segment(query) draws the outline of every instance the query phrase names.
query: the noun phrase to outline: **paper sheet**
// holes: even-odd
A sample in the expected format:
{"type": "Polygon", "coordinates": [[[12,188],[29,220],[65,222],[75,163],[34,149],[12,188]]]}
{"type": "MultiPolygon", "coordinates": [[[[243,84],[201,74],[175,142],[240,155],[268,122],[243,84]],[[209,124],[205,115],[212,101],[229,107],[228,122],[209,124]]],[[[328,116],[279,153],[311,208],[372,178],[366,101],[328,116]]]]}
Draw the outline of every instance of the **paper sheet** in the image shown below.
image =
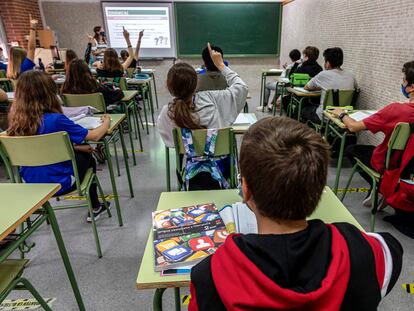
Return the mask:
{"type": "Polygon", "coordinates": [[[375,113],[376,113],[376,111],[368,110],[366,111],[358,111],[349,115],[349,117],[350,117],[356,121],[360,121],[365,119],[375,113]]]}
{"type": "Polygon", "coordinates": [[[257,120],[258,119],[254,118],[252,114],[242,113],[240,113],[237,117],[233,124],[236,125],[250,125],[254,124],[257,120]]]}
{"type": "Polygon", "coordinates": [[[102,121],[100,117],[84,117],[75,121],[74,122],[79,125],[89,130],[94,129],[98,127],[102,124],[102,121]]]}

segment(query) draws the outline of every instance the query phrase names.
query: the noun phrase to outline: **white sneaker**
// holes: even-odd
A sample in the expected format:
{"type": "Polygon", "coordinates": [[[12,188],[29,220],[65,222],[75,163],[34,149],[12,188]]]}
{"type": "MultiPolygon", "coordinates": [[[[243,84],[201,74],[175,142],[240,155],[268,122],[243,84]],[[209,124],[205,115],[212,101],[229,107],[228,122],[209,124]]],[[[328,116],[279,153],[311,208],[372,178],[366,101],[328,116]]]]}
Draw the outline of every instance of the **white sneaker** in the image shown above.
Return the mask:
{"type": "Polygon", "coordinates": [[[260,112],[264,111],[265,112],[270,112],[272,111],[272,107],[271,107],[267,105],[265,106],[258,106],[256,107],[256,111],[260,112]]]}
{"type": "Polygon", "coordinates": [[[368,197],[366,197],[363,201],[363,206],[369,208],[373,207],[372,206],[372,201],[371,194],[372,196],[372,191],[371,191],[368,197]]]}
{"type": "MultiPolygon", "coordinates": [[[[377,209],[378,211],[384,209],[387,205],[385,198],[379,193],[378,194],[378,205],[377,209]]],[[[368,208],[372,208],[372,194],[370,194],[363,202],[363,206],[368,208]]]]}

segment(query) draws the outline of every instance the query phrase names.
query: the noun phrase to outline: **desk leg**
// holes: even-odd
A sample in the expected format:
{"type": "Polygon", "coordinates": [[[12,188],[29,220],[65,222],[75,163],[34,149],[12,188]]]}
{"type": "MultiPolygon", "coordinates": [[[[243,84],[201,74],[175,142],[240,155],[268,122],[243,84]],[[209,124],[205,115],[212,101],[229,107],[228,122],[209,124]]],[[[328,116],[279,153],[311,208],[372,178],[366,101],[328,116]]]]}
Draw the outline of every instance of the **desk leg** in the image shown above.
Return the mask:
{"type": "Polygon", "coordinates": [[[80,293],[74,273],[72,268],[70,262],[61,234],[53,209],[48,201],[43,205],[48,215],[48,218],[56,240],[63,262],[70,282],[80,311],[84,311],[85,307],[80,293]]]}
{"type": "Polygon", "coordinates": [[[171,191],[170,176],[170,154],[169,149],[166,145],[165,147],[165,151],[166,167],[166,180],[167,192],[169,192],[171,191]]]}
{"type": "Polygon", "coordinates": [[[166,289],[164,288],[159,288],[155,290],[153,301],[153,310],[156,311],[162,311],[162,299],[163,293],[164,293],[166,289]]]}
{"type": "Polygon", "coordinates": [[[263,72],[262,74],[261,81],[261,85],[260,100],[260,104],[262,107],[262,113],[264,113],[265,107],[263,102],[264,98],[264,90],[265,86],[266,76],[263,72]]]}
{"type": "Polygon", "coordinates": [[[285,85],[283,84],[281,88],[281,92],[280,99],[281,97],[280,106],[280,116],[283,116],[283,112],[284,108],[283,103],[284,93],[285,89],[285,85]]]}
{"type": "Polygon", "coordinates": [[[156,86],[155,75],[156,74],[152,73],[152,76],[154,88],[154,92],[156,104],[157,109],[159,109],[158,99],[156,86]]]}
{"type": "Polygon", "coordinates": [[[178,287],[174,288],[175,304],[175,310],[177,311],[181,311],[181,304],[180,293],[180,289],[181,288],[178,287]]]}
{"type": "Polygon", "coordinates": [[[346,132],[342,134],[341,139],[340,151],[339,151],[337,167],[336,172],[335,182],[333,191],[336,195],[337,194],[339,183],[339,181],[341,173],[343,158],[345,143],[347,134],[346,132]]]}
{"type": "Polygon", "coordinates": [[[275,91],[274,100],[272,102],[272,113],[274,117],[276,114],[276,104],[277,102],[279,82],[276,82],[276,87],[275,91]]]}
{"type": "Polygon", "coordinates": [[[154,109],[152,93],[151,83],[148,83],[148,96],[150,105],[150,109],[151,113],[153,126],[155,127],[154,114],[154,109]]]}
{"type": "Polygon", "coordinates": [[[149,129],[147,113],[146,104],[145,91],[142,87],[141,89],[141,93],[143,105],[144,113],[145,122],[146,126],[147,134],[149,134],[149,129]]]}
{"type": "Polygon", "coordinates": [[[116,185],[116,182],[113,170],[112,162],[109,145],[107,138],[104,138],[103,141],[105,149],[106,156],[108,164],[108,168],[110,175],[111,182],[113,194],[114,195],[115,205],[117,212],[119,226],[123,226],[122,216],[121,213],[120,209],[119,198],[116,185]]]}
{"type": "Polygon", "coordinates": [[[123,135],[123,127],[121,122],[119,129],[119,134],[121,142],[124,159],[127,176],[130,192],[130,196],[133,197],[134,197],[133,186],[132,188],[132,183],[129,166],[128,160],[128,156],[124,138],[123,135]]]}

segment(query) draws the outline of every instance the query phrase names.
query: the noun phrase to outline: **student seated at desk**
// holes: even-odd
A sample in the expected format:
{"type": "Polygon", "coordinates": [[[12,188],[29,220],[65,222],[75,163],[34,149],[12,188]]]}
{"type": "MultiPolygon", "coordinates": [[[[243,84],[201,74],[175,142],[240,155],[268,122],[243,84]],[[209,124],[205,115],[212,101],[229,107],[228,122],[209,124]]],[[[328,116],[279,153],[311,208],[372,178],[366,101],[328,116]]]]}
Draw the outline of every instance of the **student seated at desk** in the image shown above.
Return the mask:
{"type": "Polygon", "coordinates": [[[89,94],[99,92],[103,94],[106,106],[112,105],[118,102],[122,99],[124,95],[122,90],[109,87],[109,86],[100,84],[93,76],[88,66],[84,61],[79,59],[74,59],[76,60],[71,61],[67,70],[65,82],[62,89],[62,94],[89,94]]]}
{"type": "Polygon", "coordinates": [[[78,59],[76,52],[71,49],[69,49],[66,51],[65,62],[65,72],[67,72],[70,64],[73,60],[78,59]]]}
{"type": "Polygon", "coordinates": [[[243,138],[240,154],[240,168],[243,199],[256,216],[259,234],[231,234],[218,250],[193,268],[191,274],[191,297],[189,311],[221,310],[376,310],[380,301],[394,286],[401,271],[403,250],[399,242],[389,233],[365,233],[348,223],[325,224],[322,220],[305,220],[315,211],[326,184],[329,158],[329,147],[318,133],[291,118],[264,118],[252,125],[243,138]]]}
{"type": "MultiPolygon", "coordinates": [[[[214,64],[213,60],[211,58],[210,53],[207,46],[202,52],[202,56],[206,70],[205,74],[198,74],[198,80],[196,92],[204,91],[217,90],[225,90],[228,86],[227,82],[225,78],[214,64]]],[[[217,46],[211,46],[212,49],[220,53],[223,58],[223,52],[221,48],[217,46]]]]}
{"type": "Polygon", "coordinates": [[[7,78],[15,80],[24,72],[35,68],[34,57],[35,59],[36,37],[36,28],[39,20],[32,19],[30,14],[30,30],[28,43],[28,47],[27,52],[24,48],[18,47],[11,47],[9,53],[9,60],[7,65],[0,62],[0,70],[6,70],[6,74],[7,78]]]}
{"type": "Polygon", "coordinates": [[[350,72],[341,68],[344,57],[342,49],[337,47],[326,49],[323,54],[326,63],[324,64],[325,70],[321,72],[307,83],[304,88],[306,90],[323,90],[320,101],[315,102],[311,101],[309,105],[305,105],[302,109],[302,117],[305,121],[309,120],[316,123],[320,123],[323,112],[323,103],[325,94],[325,90],[333,89],[346,90],[355,89],[357,85],[354,75],[350,72]]]}
{"type": "Polygon", "coordinates": [[[104,55],[103,62],[99,63],[97,67],[97,74],[99,78],[108,78],[125,77],[125,71],[130,65],[134,58],[132,46],[130,40],[130,34],[124,27],[123,34],[127,44],[128,48],[129,55],[125,61],[121,64],[119,60],[118,54],[115,49],[109,48],[105,50],[104,55]]]}
{"type": "MultiPolygon", "coordinates": [[[[221,53],[214,50],[208,45],[211,58],[218,69],[226,80],[229,87],[224,90],[195,92],[197,85],[197,74],[193,67],[186,63],[178,63],[172,66],[167,75],[167,87],[169,91],[174,98],[173,101],[163,107],[159,115],[157,124],[159,132],[166,146],[172,148],[174,144],[172,131],[175,127],[191,129],[205,129],[222,128],[231,126],[243,108],[246,101],[248,90],[246,83],[234,72],[230,68],[225,66],[221,53]]],[[[202,172],[194,177],[190,182],[190,190],[200,189],[216,189],[213,183],[206,182],[202,172]]],[[[229,165],[223,164],[222,174],[225,175],[224,169],[229,165]]]]}
{"type": "MultiPolygon", "coordinates": [[[[295,49],[291,51],[290,50],[289,57],[291,59],[291,63],[284,66],[285,70],[282,75],[281,77],[284,77],[289,79],[292,74],[295,73],[296,70],[301,63],[301,54],[299,50],[295,49]],[[285,74],[288,72],[288,75],[285,74]]],[[[272,103],[268,104],[271,92],[276,90],[277,82],[273,81],[269,82],[267,82],[264,91],[263,105],[267,107],[268,111],[272,111],[272,103]]],[[[262,111],[263,106],[260,106],[255,109],[258,111],[262,111]]]]}
{"type": "MultiPolygon", "coordinates": [[[[354,165],[356,163],[355,156],[367,166],[372,168],[376,171],[382,173],[384,170],[386,155],[388,148],[388,142],[397,123],[402,122],[414,123],[414,61],[404,63],[402,71],[404,74],[401,90],[403,94],[408,100],[406,103],[395,102],[390,104],[364,120],[356,121],[347,115],[346,111],[339,109],[332,112],[341,119],[350,132],[359,132],[364,130],[368,130],[373,133],[382,132],[385,136],[383,142],[376,147],[372,145],[352,145],[347,147],[345,154],[354,165]]],[[[410,213],[396,209],[396,217],[392,218],[384,218],[384,220],[393,221],[397,222],[406,227],[406,229],[411,231],[412,236],[414,236],[414,213],[410,213]]],[[[360,171],[360,175],[372,186],[372,179],[366,174],[360,171]]],[[[363,203],[364,206],[371,207],[371,196],[369,194],[363,203]]],[[[384,208],[386,204],[382,197],[379,201],[379,209],[384,208]]],[[[414,164],[412,160],[407,169],[414,174],[414,164]]],[[[395,162],[395,157],[391,159],[395,162]]],[[[398,230],[398,223],[396,227],[398,230]]]]}
{"type": "MultiPolygon", "coordinates": [[[[47,134],[62,131],[66,131],[74,145],[76,161],[80,179],[82,180],[89,167],[96,171],[96,164],[91,153],[91,149],[89,145],[81,145],[86,140],[91,140],[96,141],[102,138],[106,133],[110,125],[110,118],[107,114],[102,117],[103,122],[101,126],[93,130],[88,130],[76,124],[65,116],[62,111],[62,107],[57,94],[56,84],[50,76],[44,73],[37,71],[30,71],[21,75],[17,83],[15,98],[11,107],[9,117],[9,127],[6,132],[10,136],[27,136],[47,134]]],[[[64,162],[50,165],[35,167],[21,167],[20,172],[22,179],[28,183],[59,183],[62,187],[57,194],[62,195],[70,192],[76,189],[73,169],[71,161],[64,162]]],[[[97,192],[97,187],[94,183],[90,189],[90,194],[93,204],[93,213],[96,220],[100,215],[106,211],[105,207],[99,202],[97,192]]],[[[89,214],[86,221],[91,222],[91,218],[89,214]]]]}
{"type": "MultiPolygon", "coordinates": [[[[319,74],[323,70],[321,66],[317,62],[319,55],[319,48],[312,46],[308,46],[302,51],[303,55],[303,62],[296,69],[294,73],[298,73],[307,74],[312,78],[319,74]]],[[[288,111],[288,106],[291,100],[291,95],[289,94],[282,99],[284,111],[288,111]]]]}
{"type": "MultiPolygon", "coordinates": [[[[144,32],[143,30],[139,32],[139,35],[136,47],[134,52],[133,59],[128,67],[129,68],[136,68],[139,63],[139,53],[142,39],[144,32]]],[[[120,55],[123,62],[125,62],[128,58],[130,54],[129,53],[127,50],[121,50],[120,55]]]]}

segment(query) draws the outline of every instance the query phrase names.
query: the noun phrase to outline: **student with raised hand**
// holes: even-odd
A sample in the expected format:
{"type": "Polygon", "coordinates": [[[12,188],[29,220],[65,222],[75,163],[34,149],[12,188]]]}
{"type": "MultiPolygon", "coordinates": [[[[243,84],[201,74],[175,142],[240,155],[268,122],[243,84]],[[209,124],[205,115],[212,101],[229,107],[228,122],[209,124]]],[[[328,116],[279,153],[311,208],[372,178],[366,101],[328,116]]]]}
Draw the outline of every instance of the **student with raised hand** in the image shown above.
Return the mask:
{"type": "Polygon", "coordinates": [[[325,70],[321,72],[309,81],[304,88],[306,90],[322,90],[322,94],[319,102],[312,102],[308,105],[303,106],[301,115],[304,120],[309,120],[316,123],[320,123],[323,112],[323,103],[326,90],[334,89],[343,90],[348,90],[355,89],[357,86],[356,80],[354,76],[351,72],[341,68],[344,57],[342,49],[337,47],[326,49],[323,54],[325,61],[324,66],[325,70]]]}
{"type": "Polygon", "coordinates": [[[381,300],[392,290],[401,272],[403,250],[399,242],[390,233],[365,233],[349,223],[326,224],[321,220],[305,220],[315,211],[323,193],[327,179],[330,147],[315,130],[290,118],[271,117],[263,119],[251,126],[243,138],[240,153],[240,169],[243,200],[255,215],[259,234],[233,234],[228,236],[225,242],[215,253],[192,268],[191,275],[189,311],[262,310],[376,310],[381,300]]]}
{"type": "Polygon", "coordinates": [[[193,129],[210,128],[221,128],[231,126],[245,105],[248,89],[247,85],[237,74],[224,64],[221,53],[216,51],[208,44],[208,49],[212,60],[214,64],[221,73],[227,82],[228,86],[225,90],[205,91],[195,93],[197,85],[197,74],[193,67],[186,63],[178,63],[172,66],[169,71],[167,77],[167,87],[170,93],[174,98],[169,104],[164,106],[159,115],[157,125],[161,136],[166,146],[170,147],[174,147],[172,129],[176,127],[193,129]]]}
{"type": "Polygon", "coordinates": [[[8,79],[17,79],[24,72],[35,68],[34,57],[35,59],[36,37],[36,29],[38,22],[38,20],[32,18],[31,14],[29,15],[30,23],[30,30],[28,43],[28,47],[27,52],[24,48],[18,47],[11,47],[9,54],[9,60],[7,65],[3,64],[0,64],[0,69],[8,71],[6,74],[8,79]]]}
{"type": "MultiPolygon", "coordinates": [[[[86,140],[96,141],[101,139],[106,133],[110,125],[110,118],[107,114],[102,117],[102,125],[96,129],[88,130],[74,123],[63,114],[61,103],[58,97],[56,84],[50,76],[42,72],[36,71],[30,71],[21,75],[17,82],[15,97],[10,109],[9,118],[9,127],[6,132],[10,136],[27,136],[47,134],[62,131],[67,132],[71,141],[74,145],[80,145],[86,140]]],[[[70,192],[76,189],[73,169],[71,161],[64,162],[50,165],[34,167],[20,167],[20,173],[23,179],[27,183],[58,183],[62,186],[57,194],[62,195],[70,192]]],[[[79,152],[75,146],[75,154],[77,166],[80,178],[83,179],[88,169],[91,168],[96,172],[96,164],[90,152],[79,152]]],[[[97,219],[102,213],[106,212],[105,207],[99,201],[97,193],[97,187],[94,183],[90,189],[90,195],[93,205],[93,216],[97,219]]],[[[91,221],[90,215],[88,215],[87,222],[91,221]]]]}
{"type": "Polygon", "coordinates": [[[125,61],[121,64],[119,60],[118,54],[115,49],[109,48],[105,50],[104,55],[103,62],[98,65],[97,69],[97,73],[98,77],[109,78],[121,77],[125,76],[125,71],[130,65],[134,58],[132,46],[130,40],[130,35],[128,31],[123,27],[123,34],[127,44],[129,55],[125,61]]]}
{"type": "MultiPolygon", "coordinates": [[[[139,54],[142,38],[144,34],[144,30],[143,30],[139,32],[139,34],[137,44],[135,49],[133,59],[130,64],[128,68],[136,68],[139,63],[139,54]]],[[[120,55],[123,62],[126,62],[130,54],[129,53],[127,50],[121,50],[120,55]]]]}
{"type": "MultiPolygon", "coordinates": [[[[225,90],[228,86],[227,82],[225,78],[218,69],[211,58],[210,53],[207,46],[202,52],[202,56],[205,68],[206,68],[206,73],[198,75],[198,82],[196,91],[198,92],[202,91],[215,90],[225,90]]],[[[223,58],[223,52],[221,48],[217,46],[211,46],[212,49],[220,53],[223,58]]]]}

